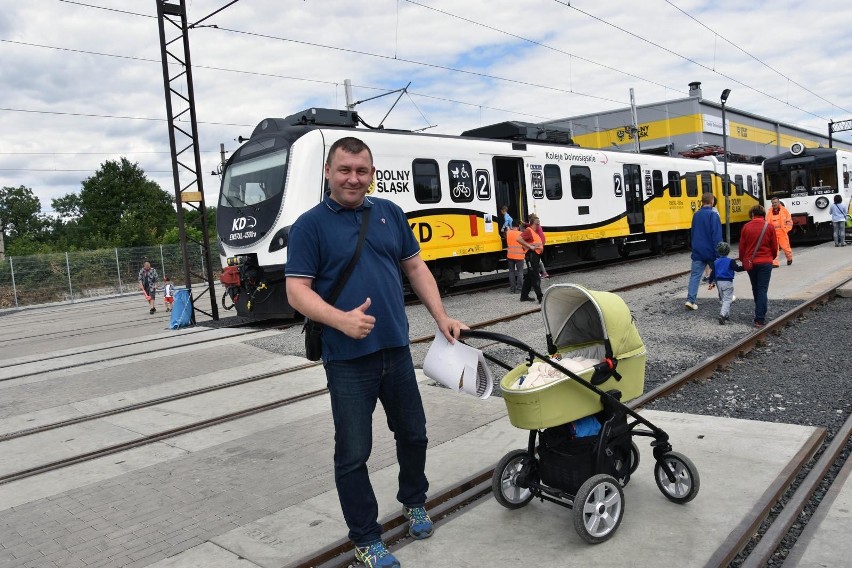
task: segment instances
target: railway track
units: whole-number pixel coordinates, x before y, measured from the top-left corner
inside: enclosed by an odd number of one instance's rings
[[[70,355],[84,356],[105,351],[114,350],[118,347],[152,346],[150,350],[84,361],[77,360],[64,366],[52,367],[51,371],[61,370],[137,356],[156,351],[170,350],[186,347],[183,343],[175,342],[173,337],[145,337],[144,338],[127,342],[74,350],[72,354],[66,353],[51,353],[36,357],[28,357],[18,361],[3,362],[2,368],[22,367],[63,358]],[[226,323],[215,326],[204,324],[191,328],[196,332],[223,327],[234,329],[252,325],[260,328],[246,331],[246,334],[256,333],[271,329],[282,331],[302,325],[300,321],[295,321],[282,323],[278,321],[254,322],[235,317],[231,323]],[[505,273],[473,278],[453,289],[448,295],[454,296],[491,290],[505,285]],[[134,328],[142,325],[124,323],[104,324],[87,328],[81,328],[7,339],[0,339],[0,345],[5,343],[12,344],[17,341],[42,338],[68,337],[72,335],[83,335],[94,330],[103,329]],[[587,262],[571,269],[572,273],[580,274],[609,266],[622,265],[640,262],[647,256],[615,261],[610,260]],[[668,276],[611,290],[616,292],[649,285],[661,281],[681,276],[686,273],[680,272]],[[24,378],[44,373],[43,368],[0,377],[0,382]],[[209,338],[192,342],[194,344],[214,342],[221,338]],[[567,268],[556,268],[552,270],[554,275],[566,272]],[[420,304],[416,297],[408,300],[407,305]],[[523,311],[522,314],[533,312],[538,309]],[[70,307],[62,307],[62,311],[70,310]]]
[[[306,369],[319,366],[320,362],[296,366],[288,370],[257,374],[238,379],[136,403],[28,428],[0,435],[0,443],[7,441],[64,427],[158,405],[263,380]],[[472,329],[481,329],[539,312],[539,308],[535,307],[470,325]],[[619,292],[648,286],[680,276],[687,273],[677,273],[613,289],[612,292]],[[411,338],[411,344],[424,344],[432,341],[433,335]],[[8,381],[41,373],[45,371],[33,371],[33,372],[0,379],[0,381]],[[210,338],[192,341],[192,345],[211,342],[222,338]],[[81,364],[75,363],[50,369],[51,371],[77,367]],[[281,331],[300,325],[296,323],[275,327]],[[122,346],[137,345],[158,339],[152,338],[147,340],[132,342]],[[103,347],[82,352],[89,353],[115,348]],[[118,359],[132,355],[123,355],[112,358],[99,359],[98,362]],[[39,362],[63,356],[39,358]],[[125,450],[119,444],[112,453]],[[169,348],[185,347],[185,344],[164,347]],[[0,475],[0,484],[7,482]],[[246,416],[253,413],[248,408]],[[286,400],[278,401],[286,405]],[[180,435],[179,431],[172,435]]]
[[[748,335],[725,350],[701,362],[690,370],[672,378],[631,403],[632,407],[639,408],[655,400],[669,395],[688,382],[706,379],[719,369],[730,365],[733,360],[747,353],[772,333],[776,333],[808,310],[830,299],[834,291],[828,290],[773,320],[764,328]],[[245,416],[262,412],[325,394],[325,388],[290,397],[149,436],[124,444],[120,444],[1,477],[0,484],[7,483],[165,439]],[[439,524],[469,503],[488,494],[490,489],[491,470],[483,470],[446,492],[432,498],[429,503],[430,510]],[[268,373],[149,401],[75,419],[42,426],[37,432],[141,408],[280,375],[282,373]],[[820,481],[819,472],[831,466],[849,435],[849,419],[835,438],[833,446],[818,448],[815,440],[812,450],[797,457],[800,466],[790,468],[792,478],[813,452],[822,452],[820,464],[813,468],[813,480],[809,475],[807,484],[801,484],[802,492],[795,495],[803,503],[809,499],[808,489]],[[346,542],[341,541],[300,562],[297,566],[348,566],[351,562],[351,550]],[[742,538],[736,539],[714,558],[723,563],[734,557],[766,515],[756,514],[752,522],[739,533]],[[749,558],[771,554],[775,547],[771,543],[784,537],[788,531],[783,529],[788,519],[778,519],[765,534],[765,543],[755,547]],[[405,521],[400,517],[394,516],[384,520],[389,540],[399,536],[399,545],[405,545]],[[540,312],[538,307],[479,322],[471,328],[480,329]],[[789,478],[779,480],[766,496],[767,510],[771,507],[790,482]],[[614,289],[611,291],[623,291],[651,285],[683,275],[682,272]],[[28,429],[0,437],[0,442],[36,433]],[[432,335],[413,338],[412,343],[426,343],[432,340]],[[313,362],[293,369],[300,370],[317,366]],[[788,515],[795,519],[794,506]]]
[[[203,333],[210,328],[199,327],[190,333],[181,335],[179,340],[172,336],[164,336],[150,337],[123,343],[119,345],[103,345],[89,349],[75,350],[70,353],[55,353],[23,360],[4,363],[3,368],[10,369],[14,367],[22,368],[20,372],[0,377],[0,382],[11,381],[43,374],[49,372],[65,370],[73,368],[78,369],[86,366],[118,361],[129,358],[140,357],[155,352],[169,351],[197,345],[225,341],[238,337],[245,337],[265,331],[266,328],[245,331],[241,333],[224,337],[220,336],[208,337],[201,339],[194,337],[197,333]],[[65,364],[44,368],[40,364],[64,358],[64,359],[75,359]],[[113,351],[125,348],[132,348],[145,345],[153,349],[133,351],[126,353],[118,353]],[[104,352],[115,352],[108,356],[101,356],[95,355]]]
[[[746,519],[735,528],[707,563],[708,567],[727,567],[740,556],[740,567],[756,568],[766,566],[776,549],[796,522],[800,522],[799,515],[814,495],[817,487],[824,483],[829,470],[836,464],[852,434],[852,415],[849,415],[830,442],[826,442],[826,428],[818,428],[764,494],[762,498]],[[745,356],[771,334],[791,325],[804,313],[830,300],[836,289],[830,289],[790,310],[761,329],[754,332],[628,403],[633,410],[642,408],[654,401],[670,396],[685,385],[695,381],[706,381],[718,370],[729,367],[734,359]],[[432,497],[426,505],[437,527],[451,519],[453,515],[463,514],[467,506],[491,495],[494,469],[486,469]],[[346,539],[342,539],[292,564],[287,568],[343,568],[352,564],[352,544]],[[392,551],[412,541],[407,534],[406,519],[400,514],[382,519],[383,536]],[[781,513],[772,522],[753,547],[744,552],[744,548],[756,539],[755,534],[784,496],[786,502]],[[789,488],[808,466],[810,470],[805,478],[793,491]],[[815,454],[821,456],[814,465],[809,464]]]

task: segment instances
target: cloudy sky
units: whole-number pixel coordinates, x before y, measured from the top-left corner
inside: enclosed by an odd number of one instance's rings
[[[211,174],[218,164],[220,143],[229,155],[264,117],[282,117],[310,107],[345,107],[344,79],[350,79],[357,102],[411,85],[384,122],[384,126],[449,134],[505,120],[536,122],[629,106],[629,88],[634,88],[637,105],[686,97],[689,82],[700,80],[705,98],[716,100],[723,89],[731,88],[728,106],[826,134],[828,121],[852,120],[852,3],[848,0],[782,0],[745,2],[738,0],[374,0],[239,0],[206,20],[189,32],[206,201],[214,205],[219,179]],[[128,157],[171,194],[173,190],[155,0],[0,0],[0,186],[29,186],[49,213],[52,199],[73,192],[106,161]],[[380,124],[398,95],[394,94],[359,104],[357,110],[369,124]],[[228,5],[232,0],[186,0],[190,24]],[[836,136],[852,143],[851,132]]]

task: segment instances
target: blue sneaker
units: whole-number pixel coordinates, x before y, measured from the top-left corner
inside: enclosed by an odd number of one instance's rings
[[[400,568],[400,563],[387,549],[385,545],[382,541],[378,541],[369,545],[363,547],[355,546],[355,558],[362,563],[368,568]]]
[[[430,537],[433,533],[433,524],[424,507],[413,507],[411,508],[403,506],[403,511],[404,515],[409,521],[409,535],[415,539],[424,539]]]

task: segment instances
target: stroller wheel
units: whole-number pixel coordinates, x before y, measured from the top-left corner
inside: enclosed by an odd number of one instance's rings
[[[671,501],[680,504],[686,503],[694,499],[698,492],[700,485],[700,479],[696,468],[689,458],[677,452],[670,452],[663,456],[663,460],[674,473],[675,481],[670,480],[662,465],[658,461],[655,466],[655,479],[658,487],[665,497]]]
[[[533,499],[533,495],[529,488],[517,486],[517,480],[525,461],[531,458],[526,450],[518,449],[508,453],[500,460],[494,470],[492,481],[492,489],[497,502],[508,509],[517,509],[526,505]]]
[[[638,468],[640,457],[639,449],[635,442],[631,441],[629,451],[629,455],[625,456],[628,461],[626,465],[619,459],[615,461],[615,471],[624,475],[616,474],[616,478],[621,486],[624,487],[628,484],[630,477],[636,470]]]
[[[635,442],[631,441],[631,459],[629,473],[632,474],[635,472],[639,465],[640,459],[640,452],[638,447]]]
[[[574,525],[577,532],[582,539],[591,544],[597,544],[609,539],[616,531],[622,519],[624,510],[624,494],[619,482],[611,476],[604,474],[597,474],[585,481],[576,494],[573,504]]]

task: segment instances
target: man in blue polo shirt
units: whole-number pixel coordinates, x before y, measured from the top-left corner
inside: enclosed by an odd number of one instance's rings
[[[409,534],[418,540],[431,536],[434,527],[424,507],[428,485],[424,470],[427,444],[425,416],[409,348],[408,323],[404,307],[400,268],[446,338],[452,343],[466,326],[446,314],[433,276],[420,255],[420,248],[401,208],[388,200],[365,197],[375,172],[371,149],[358,138],[345,137],[332,144],[324,169],[331,193],[322,202],[299,217],[290,232],[286,268],[286,287],[289,305],[307,317],[323,325],[322,345],[335,429],[335,480],[342,509],[358,559],[370,568],[392,568],[400,565],[381,540],[377,501],[368,476],[367,465],[372,443],[372,414],[378,399],[382,402],[390,429],[394,432],[400,469],[398,498],[409,521]],[[355,252],[364,210],[370,209],[369,223],[361,255],[334,305],[325,301]]]

